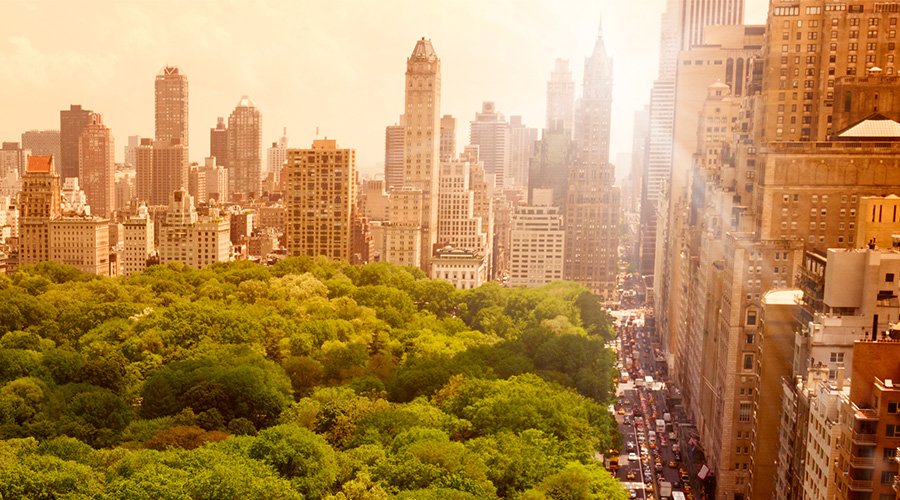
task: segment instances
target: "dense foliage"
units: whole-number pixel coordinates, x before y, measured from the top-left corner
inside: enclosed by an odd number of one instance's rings
[[[592,293],[573,283],[558,282],[538,289],[505,289],[493,283],[463,293],[445,282],[428,280],[419,270],[376,263],[360,267],[319,259],[297,258],[269,268],[241,261],[197,270],[176,264],[155,266],[128,279],[104,279],[51,262],[19,268],[11,278],[0,277],[0,496],[3,500],[73,498],[134,499],[489,499],[493,498],[554,499],[626,498],[622,489],[593,456],[619,442],[614,421],[607,408],[611,400],[614,354],[603,346],[612,336],[609,317]]]

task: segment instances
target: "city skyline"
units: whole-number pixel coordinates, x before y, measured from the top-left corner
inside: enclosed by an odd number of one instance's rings
[[[153,76],[165,65],[179,66],[191,83],[190,160],[200,162],[209,154],[208,129],[215,127],[217,116],[227,116],[241,95],[250,95],[264,116],[263,144],[277,140],[285,126],[296,147],[327,136],[358,150],[360,171],[368,176],[381,171],[384,127],[397,122],[402,105],[401,74],[410,39],[430,38],[444,61],[444,101],[441,112],[458,118],[457,137],[467,137],[467,126],[484,101],[493,101],[504,116],[521,115],[526,126],[544,126],[546,84],[557,58],[569,58],[575,81],[581,82],[584,57],[588,56],[601,21],[611,56],[616,60],[611,157],[630,149],[632,111],[642,106],[656,71],[658,20],[665,1],[642,2],[639,6],[576,1],[478,4],[474,2],[455,2],[453,10],[399,0],[391,3],[336,2],[331,9],[319,9],[308,2],[215,3],[195,1],[178,3],[178,9],[157,8],[160,2],[66,2],[13,2],[5,6],[9,14],[0,23],[8,37],[0,40],[0,81],[8,91],[0,99],[9,119],[0,124],[0,138],[15,141],[27,129],[58,129],[58,111],[76,103],[101,114],[121,145],[129,135],[153,136]],[[763,22],[766,3],[756,0],[747,4],[747,23]],[[78,36],[67,36],[73,28],[68,20],[80,18]],[[373,31],[371,18],[383,19],[379,31]],[[642,15],[641,30],[634,29],[636,15]],[[121,147],[116,150],[117,161],[124,160]],[[238,31],[239,22],[253,27]],[[87,9],[91,16],[74,16]],[[309,79],[307,69],[318,76]]]

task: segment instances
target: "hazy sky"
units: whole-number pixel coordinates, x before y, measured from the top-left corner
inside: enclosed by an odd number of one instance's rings
[[[607,50],[614,59],[615,80],[611,161],[618,152],[630,150],[633,112],[649,100],[649,88],[656,75],[660,18],[665,0],[417,0],[170,1],[0,0],[0,141],[19,141],[22,130],[59,128],[59,110],[76,103],[103,114],[104,123],[114,131],[118,160],[129,135],[153,136],[153,87],[155,74],[166,64],[179,66],[188,76],[190,87],[190,160],[200,161],[209,154],[209,129],[215,126],[217,116],[228,116],[243,93],[251,96],[263,114],[265,146],[277,140],[287,126],[290,147],[309,147],[319,126],[320,136],[336,139],[341,147],[356,148],[359,170],[373,174],[384,157],[384,126],[395,123],[403,109],[403,83],[406,61],[419,37],[431,38],[442,65],[442,113],[458,117],[458,149],[468,142],[468,125],[484,101],[494,101],[505,116],[522,115],[526,125],[540,128],[544,125],[546,84],[555,58],[569,58],[579,90],[584,57],[592,50],[601,18]],[[746,23],[764,23],[767,0],[747,0]]]

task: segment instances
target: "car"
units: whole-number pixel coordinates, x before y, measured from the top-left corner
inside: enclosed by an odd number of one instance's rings
[[[635,462],[639,460],[638,456],[633,452],[628,454],[628,460],[631,462]]]
[[[654,487],[652,482],[645,486],[645,491],[648,492],[652,492],[654,491]]]
[[[663,466],[661,463],[657,462],[655,465],[656,470],[660,472],[662,472],[663,468]]]
[[[629,491],[629,498],[634,499],[637,497],[636,491],[633,489]]]
[[[635,443],[632,441],[628,441],[626,444],[626,448],[630,453],[630,451],[634,451],[635,447]]]
[[[632,480],[635,479],[636,475],[634,471],[628,471],[626,475],[626,479]]]
[[[625,414],[625,410],[621,408],[620,409],[619,408],[617,412],[619,415],[623,415]]]
[[[668,462],[668,467],[673,468],[677,468],[677,462],[673,460],[672,460]]]

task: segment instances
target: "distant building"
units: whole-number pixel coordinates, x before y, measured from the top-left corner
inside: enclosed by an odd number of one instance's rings
[[[562,280],[565,260],[565,231],[563,225],[563,217],[558,207],[548,205],[552,200],[551,190],[536,190],[534,196],[535,204],[516,207],[511,222],[511,235],[509,249],[509,286],[518,286],[535,287],[544,285],[552,281]]]
[[[137,149],[142,143],[140,135],[132,135],[128,137],[128,143],[124,147],[124,164],[132,167],[136,167],[137,157],[136,159]]]
[[[90,215],[86,213],[64,212],[63,214],[50,220],[48,224],[49,240],[49,260],[73,266],[85,273],[106,276],[110,275],[109,219]]]
[[[440,162],[446,162],[455,159],[457,152],[456,147],[456,132],[457,120],[451,115],[442,115],[440,123]]]
[[[210,129],[210,157],[214,157],[216,161],[216,165],[228,167],[228,145],[227,128],[224,117],[218,117],[216,127]]]
[[[503,114],[496,111],[494,103],[485,101],[482,105],[481,113],[476,113],[476,119],[470,122],[470,144],[479,146],[479,158],[484,164],[486,174],[494,176],[495,180],[494,186],[501,187],[508,187],[509,149],[509,125]]]
[[[385,177],[385,186],[388,191],[394,187],[398,188],[403,186],[404,158],[404,135],[405,129],[402,116],[400,125],[394,125],[386,127],[385,132],[385,169],[384,173]]]
[[[570,138],[574,130],[574,117],[575,83],[569,65],[569,59],[555,59],[554,69],[551,73],[551,77],[547,84],[547,90],[546,129],[553,129],[558,126],[563,130],[567,130]]]
[[[240,194],[243,199],[249,199],[262,195],[263,168],[262,148],[262,118],[261,113],[249,96],[243,95],[228,120],[228,153],[229,186],[232,198]]]
[[[115,155],[114,140],[111,130],[102,123],[102,116],[98,113],[92,113],[89,124],[85,126],[79,139],[79,154],[78,159],[79,173],[78,177],[80,186],[84,191],[95,215],[108,218],[113,217],[116,211],[115,176]]]
[[[187,149],[189,145],[189,125],[188,79],[184,72],[176,67],[166,66],[158,72],[155,81],[155,141],[160,142],[168,142],[172,144],[182,144]]]
[[[312,256],[323,255],[333,259],[350,260],[352,249],[352,224],[356,203],[356,174],[355,149],[339,149],[336,140],[314,140],[311,149],[288,149],[284,175],[286,219],[285,243],[289,256],[307,255]]]
[[[522,116],[511,116],[509,126],[509,180],[508,185],[522,189],[528,187],[529,162],[534,155],[538,138],[538,129],[526,127],[522,122]]]
[[[60,158],[60,141],[61,139],[59,130],[32,130],[21,133],[21,139],[22,149],[31,150],[31,154],[37,156],[53,156],[56,158]]]
[[[69,110],[60,110],[60,154],[57,166],[61,179],[78,176],[79,141],[83,128],[90,123],[93,112],[89,110],[83,109],[81,105],[71,105]]]
[[[281,173],[284,164],[287,159],[288,138],[286,135],[286,128],[284,134],[277,142],[273,142],[271,147],[267,149],[267,171],[269,175],[273,175],[273,180],[276,185],[280,183]]]
[[[169,208],[166,213],[165,220],[159,229],[159,257],[161,263],[177,261],[195,268],[203,268],[215,262],[229,261],[231,252],[230,227],[228,220],[220,216],[218,206],[214,204],[210,207],[208,216],[200,217],[196,211],[192,197],[183,190],[176,190],[170,196]]]

